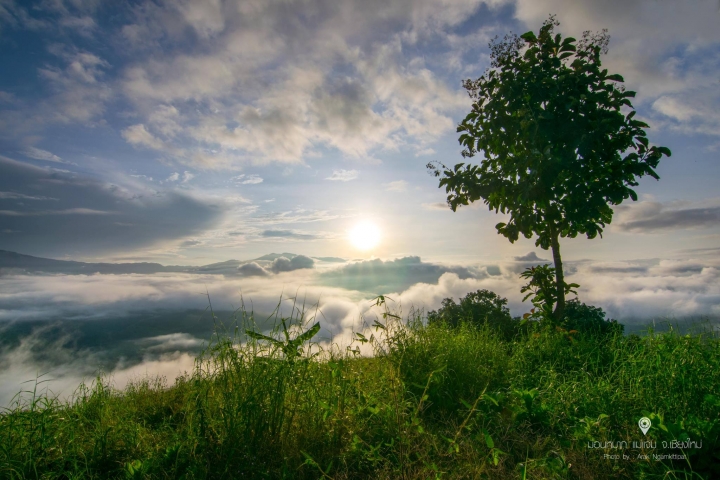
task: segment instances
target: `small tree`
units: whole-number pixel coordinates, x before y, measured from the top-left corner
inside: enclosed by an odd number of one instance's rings
[[[512,338],[516,326],[507,307],[507,299],[501,297],[495,293],[487,290],[480,290],[469,293],[464,297],[460,299],[458,305],[452,298],[445,298],[442,302],[442,307],[436,311],[428,311],[428,324],[444,323],[451,327],[456,327],[465,322],[477,326],[487,325],[499,332],[507,338]]]
[[[463,85],[473,100],[472,110],[457,128],[464,158],[480,153],[485,158],[480,165],[458,164],[451,168],[430,163],[428,167],[446,188],[448,204],[452,210],[480,199],[493,211],[511,214],[509,222],[496,224],[497,231],[514,243],[521,234],[527,238],[537,235],[536,245],[552,251],[555,268],[556,305],[554,315],[559,321],[565,306],[565,287],[559,239],[584,234],[590,239],[602,234],[603,229],[612,219],[612,205],[617,205],[627,198],[638,199],[633,187],[638,185],[636,178],[646,175],[659,179],[655,169],[663,155],[670,156],[670,150],[664,147],[649,146],[645,130],[649,125],[633,119],[635,112],[630,100],[636,94],[619,85],[625,80],[619,75],[611,75],[601,68],[600,54],[606,53],[609,37],[605,31],[593,35],[586,31],[580,43],[570,37],[564,39],[553,31],[559,24],[552,15],[542,26],[538,35],[528,32],[521,36],[509,35],[502,41],[491,41],[491,67],[477,80],[464,80]]]

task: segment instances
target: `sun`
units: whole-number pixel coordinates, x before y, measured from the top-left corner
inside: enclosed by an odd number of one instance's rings
[[[381,236],[379,228],[373,223],[365,221],[357,224],[348,232],[348,237],[353,246],[360,250],[369,250],[377,246],[380,240]]]

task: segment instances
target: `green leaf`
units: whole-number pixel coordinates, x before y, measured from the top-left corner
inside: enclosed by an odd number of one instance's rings
[[[608,80],[620,82],[624,82],[624,78],[621,75],[617,74],[612,74],[614,75],[608,75],[606,78],[606,80]]]
[[[485,442],[486,444],[489,449],[493,449],[495,445],[493,440],[489,433],[487,431],[483,431],[484,435]]]
[[[534,33],[535,32],[529,31],[519,37],[529,43],[535,43],[537,40],[537,38]]]
[[[300,344],[301,344],[310,339],[319,332],[320,328],[320,326],[319,322],[314,325],[309,330],[298,336],[298,337],[294,340]]]
[[[265,340],[270,342],[274,344],[280,344],[281,342],[271,337],[255,332],[250,330],[246,330],[246,334],[251,338],[258,340]]]

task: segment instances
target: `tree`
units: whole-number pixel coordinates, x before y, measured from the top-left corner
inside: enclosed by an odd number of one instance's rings
[[[605,31],[598,34],[585,33],[580,42],[553,32],[558,23],[552,15],[541,27],[538,36],[529,31],[521,36],[508,35],[501,41],[491,41],[491,67],[477,80],[464,80],[463,85],[473,100],[472,109],[457,129],[464,159],[480,153],[484,158],[480,165],[457,164],[454,168],[432,163],[427,166],[440,179],[439,186],[446,188],[448,205],[453,210],[481,199],[492,211],[510,214],[509,222],[495,225],[498,232],[514,243],[521,234],[527,238],[537,236],[536,245],[552,251],[555,268],[556,306],[553,315],[560,321],[565,305],[565,287],[559,239],[584,234],[590,239],[595,238],[612,219],[612,207],[629,198],[638,199],[633,187],[638,185],[637,178],[647,175],[659,180],[655,169],[663,155],[671,156],[670,150],[664,147],[650,146],[644,129],[650,126],[633,118],[636,113],[630,99],[636,95],[622,86],[623,78],[601,69],[601,53],[606,53],[609,37]]]
[[[435,324],[444,323],[451,327],[456,327],[465,322],[476,326],[487,325],[496,330],[507,338],[511,338],[515,332],[515,324],[507,307],[507,300],[488,290],[480,290],[469,293],[464,297],[460,299],[458,305],[452,298],[445,298],[442,302],[442,307],[436,311],[428,311],[428,324]]]

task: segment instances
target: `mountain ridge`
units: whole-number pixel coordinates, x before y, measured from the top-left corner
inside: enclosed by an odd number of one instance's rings
[[[11,273],[6,271],[20,270],[28,273],[35,272],[69,274],[80,275],[97,273],[102,274],[125,274],[180,273],[217,274],[236,274],[240,265],[253,262],[270,262],[282,257],[291,259],[299,255],[286,252],[278,254],[272,253],[253,259],[242,261],[233,259],[201,266],[163,265],[158,263],[144,262],[111,263],[105,262],[82,262],[71,260],[60,260],[28,255],[6,250],[0,250],[0,273]],[[328,262],[344,262],[345,260],[338,257],[310,257],[317,260]]]

